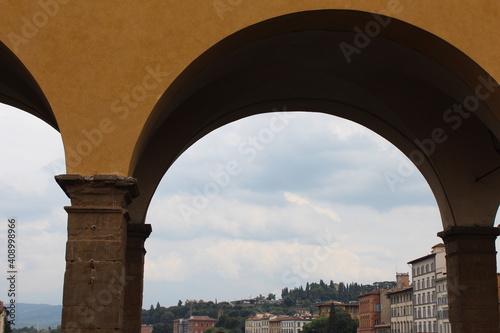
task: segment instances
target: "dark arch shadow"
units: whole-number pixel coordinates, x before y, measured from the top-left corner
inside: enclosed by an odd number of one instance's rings
[[[39,118],[58,131],[58,124],[49,104],[40,87],[28,70],[7,46],[0,42],[0,103],[4,103],[25,111]]]
[[[394,19],[349,59],[339,46],[343,43],[356,46],[354,41],[359,37],[352,31],[355,26],[363,27],[369,22],[389,19],[358,11],[326,10],[296,13],[269,20],[247,28],[225,39],[204,53],[186,69],[163,95],[149,118],[136,148],[131,168],[141,187],[141,195],[130,207],[129,212],[136,223],[143,221],[152,195],[167,169],[184,150],[209,132],[230,122],[250,115],[278,110],[322,112],[342,117],[364,125],[390,141],[412,159],[429,183],[438,203],[444,223],[451,225],[455,222],[443,170],[452,167],[451,163],[465,163],[468,172],[479,174],[498,162],[498,156],[492,148],[490,132],[500,134],[498,121],[491,109],[499,105],[499,94],[492,94],[486,101],[481,102],[475,114],[458,126],[461,131],[450,130],[459,120],[447,119],[444,113],[456,103],[473,94],[479,76],[487,77],[487,73],[460,51],[432,34],[403,22]],[[420,143],[433,138],[434,130],[445,128],[447,157],[440,150],[425,153],[426,147]],[[474,143],[468,142],[466,138],[474,138]],[[471,164],[471,155],[477,161]]]

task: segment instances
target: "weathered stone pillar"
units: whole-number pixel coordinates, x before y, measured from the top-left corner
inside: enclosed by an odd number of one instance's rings
[[[497,288],[495,239],[500,233],[499,228],[489,227],[451,227],[438,234],[444,241],[446,247],[449,311],[449,318],[453,333],[499,333],[499,309]]]
[[[66,252],[66,269],[64,281],[62,321],[62,332],[76,332],[80,333],[95,332],[106,332],[122,333],[124,328],[124,306],[126,278],[126,261],[127,227],[128,220],[127,207],[138,194],[137,182],[134,178],[109,175],[81,176],[76,175],[62,175],[55,178],[71,200],[71,207],[64,207],[68,213],[68,238]]]
[[[144,272],[144,257],[146,253],[144,246],[145,241],[151,232],[151,225],[147,224],[129,224],[128,228],[126,254],[126,275],[124,321],[124,333],[141,333],[142,315],[143,282]]]

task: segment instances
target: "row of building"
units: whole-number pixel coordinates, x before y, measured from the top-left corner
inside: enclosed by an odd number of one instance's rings
[[[358,303],[351,303],[347,304],[333,301],[318,305],[319,312],[318,317],[328,316],[332,303],[336,309],[347,311],[351,316],[359,320],[358,333],[451,333],[451,328],[448,318],[448,297],[446,273],[445,246],[441,243],[432,247],[431,253],[422,257],[413,260],[408,263],[412,266],[412,285],[410,279],[409,273],[396,273],[396,287],[391,289],[378,289],[358,296]],[[249,318],[246,322],[245,333],[300,333],[304,323],[310,322],[312,318],[297,316],[286,318],[261,315],[253,318]],[[271,325],[276,329],[271,331]]]
[[[319,312],[317,317],[328,316],[332,303],[335,308],[348,312],[351,316],[359,320],[358,333],[451,333],[451,328],[448,318],[448,287],[446,271],[445,248],[444,244],[440,243],[432,247],[431,253],[408,262],[411,266],[411,285],[409,273],[396,273],[396,287],[391,289],[378,289],[358,296],[358,303],[351,303],[329,302],[318,305]],[[295,316],[274,316],[270,314],[260,314],[245,321],[245,333],[300,333],[304,325],[315,319],[309,312],[299,311]],[[208,328],[214,326],[217,320],[207,317],[193,316],[188,319],[178,319],[174,321],[173,333],[201,333]]]
[[[269,314],[259,314],[252,318],[248,318],[245,322],[245,333],[299,333],[303,329],[304,325],[311,322],[314,318],[311,314],[302,312],[303,313],[298,313],[294,316],[277,316]]]
[[[360,325],[357,333],[451,333],[451,328],[448,318],[448,297],[446,272],[445,245],[441,243],[432,247],[431,253],[408,262],[412,268],[412,282],[410,286],[408,273],[397,273],[397,288],[385,290],[377,290],[359,296],[359,317]]]

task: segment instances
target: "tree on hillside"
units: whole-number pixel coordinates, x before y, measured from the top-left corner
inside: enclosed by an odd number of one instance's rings
[[[172,333],[172,326],[164,323],[158,323],[153,325],[153,333]]]
[[[216,327],[228,329],[230,332],[235,333],[239,333],[244,331],[245,320],[240,317],[230,317],[227,315],[223,314],[218,320],[215,325]]]
[[[289,296],[286,296],[283,300],[283,304],[288,307],[294,306],[295,304],[296,303],[294,299]]]
[[[303,326],[302,333],[356,333],[356,331],[358,324],[357,320],[351,318],[351,316],[345,311],[336,309],[331,311],[329,317],[326,316],[318,318],[307,324]]]
[[[302,333],[326,333],[326,329],[328,320],[328,317],[324,316],[313,320],[313,321],[309,323],[304,325],[303,328]]]
[[[333,301],[330,306],[329,313],[326,330],[327,333],[337,333],[339,330],[339,324],[337,318],[337,309],[336,311]]]
[[[267,297],[267,300],[274,300],[276,299],[276,295],[272,293],[269,293]]]

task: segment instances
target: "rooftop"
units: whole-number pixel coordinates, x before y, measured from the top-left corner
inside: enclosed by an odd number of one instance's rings
[[[412,264],[423,260],[428,259],[435,256],[436,254],[434,253],[430,253],[432,254],[429,254],[425,256],[418,258],[408,262],[408,264]]]

